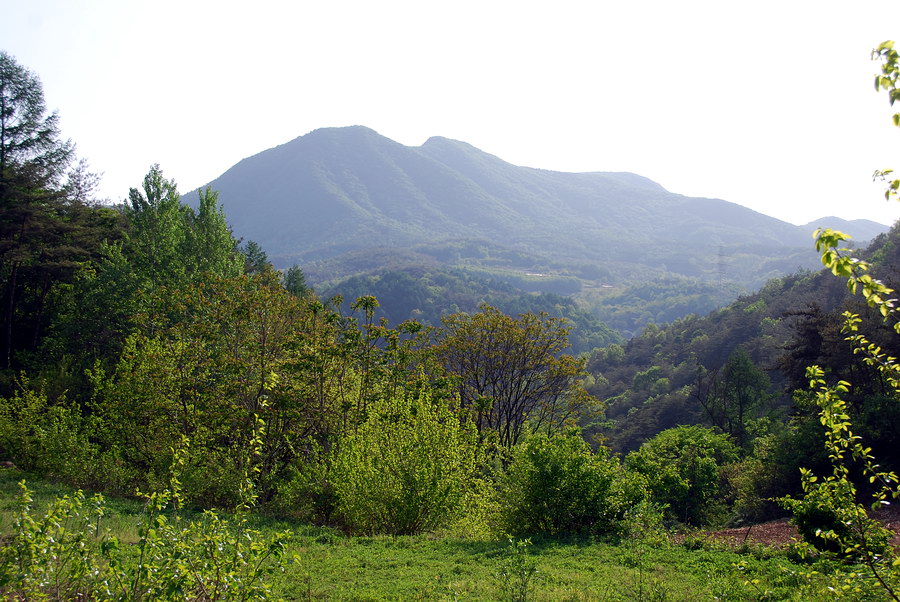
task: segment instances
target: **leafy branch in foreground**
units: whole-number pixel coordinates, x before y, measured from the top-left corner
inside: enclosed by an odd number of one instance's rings
[[[881,61],[881,73],[875,76],[875,87],[876,91],[884,90],[888,95],[892,107],[900,98],[900,88],[898,88],[898,80],[900,80],[900,54],[894,47],[894,41],[885,41],[872,51],[872,59]],[[890,179],[889,177],[894,171],[890,169],[875,171],[874,178],[884,180],[887,184],[884,197],[888,200],[896,197],[900,188],[900,179]],[[900,127],[900,113],[893,113],[892,120],[894,125]]]
[[[826,433],[826,447],[832,467],[832,474],[820,480],[808,470],[802,470],[803,500],[783,499],[784,505],[794,511],[796,522],[805,540],[823,550],[835,552],[865,564],[874,580],[891,599],[900,600],[900,558],[894,558],[894,551],[888,543],[891,533],[868,515],[865,507],[858,500],[858,491],[851,478],[851,469],[860,473],[872,489],[872,510],[885,506],[900,497],[897,474],[878,465],[872,451],[853,430],[844,396],[849,392],[851,384],[843,380],[831,385],[826,382],[824,370],[812,365],[807,371],[810,387],[814,391],[821,421]],[[824,266],[837,276],[844,278],[851,294],[861,294],[868,306],[879,313],[896,335],[900,335],[900,318],[895,291],[869,274],[870,264],[854,257],[840,244],[850,237],[840,232],[826,229],[815,231],[816,246]],[[900,362],[860,332],[861,316],[848,311],[844,313],[843,332],[853,351],[869,366],[876,370],[889,388],[895,403],[900,399]],[[892,41],[885,41],[872,52],[873,59],[881,61],[881,72],[875,79],[876,90],[886,90],[892,107],[900,97],[900,57]],[[875,172],[875,177],[887,181],[885,199],[896,198],[900,187],[900,179],[889,180],[890,170]],[[892,118],[894,126],[900,126],[900,113],[894,113]]]
[[[897,593],[900,588],[900,559],[895,559],[889,543],[891,533],[869,515],[865,506],[858,501],[858,490],[852,479],[851,468],[858,470],[873,488],[871,509],[876,509],[890,504],[890,500],[900,498],[897,474],[879,467],[871,450],[853,430],[845,398],[852,384],[843,380],[830,385],[826,382],[824,370],[817,366],[810,366],[807,370],[810,388],[814,391],[821,424],[825,429],[825,443],[833,473],[821,479],[805,468],[801,471],[803,499],[783,498],[782,503],[794,513],[798,529],[806,542],[825,552],[834,553],[865,565],[874,581],[894,600],[900,600]],[[854,294],[861,294],[869,306],[878,312],[886,322],[891,321],[894,332],[900,335],[900,325],[894,291],[867,273],[870,268],[868,263],[850,256],[847,249],[839,248],[840,243],[848,238],[845,234],[828,229],[816,231],[816,248],[821,253],[823,264],[835,274],[846,279],[848,288]],[[861,318],[855,313],[845,311],[843,331],[855,354],[862,356],[864,362],[879,372],[892,391],[895,400],[900,398],[900,363],[859,332]]]

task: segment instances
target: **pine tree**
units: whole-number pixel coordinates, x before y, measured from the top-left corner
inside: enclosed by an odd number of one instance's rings
[[[60,139],[57,113],[47,113],[40,80],[5,52],[0,52],[0,277],[3,286],[2,335],[2,361],[6,368],[12,367],[14,349],[33,346],[40,327],[43,304],[54,282],[72,267],[71,239],[74,227],[64,182],[74,155],[74,144]]]

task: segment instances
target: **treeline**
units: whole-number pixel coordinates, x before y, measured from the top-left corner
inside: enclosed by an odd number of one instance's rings
[[[670,275],[651,279],[641,283],[613,289],[609,294],[601,294],[589,301],[593,313],[604,323],[629,338],[639,335],[649,324],[662,325],[690,315],[702,316],[731,302],[742,292],[735,284],[702,280]]]

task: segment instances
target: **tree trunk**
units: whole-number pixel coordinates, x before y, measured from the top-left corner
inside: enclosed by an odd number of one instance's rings
[[[7,305],[6,318],[5,347],[5,366],[7,369],[11,368],[11,354],[15,297],[16,286],[18,267],[18,263],[13,263],[11,270],[8,287],[9,291],[9,300]]]

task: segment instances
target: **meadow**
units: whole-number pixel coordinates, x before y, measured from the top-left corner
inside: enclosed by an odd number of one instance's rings
[[[668,532],[632,533],[613,542],[587,538],[488,539],[462,538],[446,532],[407,536],[349,536],[340,531],[251,513],[249,525],[265,535],[286,534],[284,554],[276,570],[269,577],[274,599],[301,600],[575,600],[594,601],[669,600],[769,600],[882,599],[850,566],[799,558],[795,552],[750,544],[733,546],[717,543],[707,534],[699,531],[676,538]],[[32,515],[40,515],[53,500],[75,493],[72,488],[33,478],[14,468],[0,471],[0,528],[5,546],[14,538],[14,521],[19,509],[19,484],[24,478],[33,494]],[[105,498],[99,533],[117,538],[125,548],[137,545],[144,504],[136,499]],[[183,511],[185,521],[204,521],[202,514]]]

